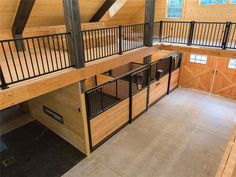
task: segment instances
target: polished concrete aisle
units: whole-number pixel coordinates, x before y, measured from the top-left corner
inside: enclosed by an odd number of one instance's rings
[[[226,99],[187,89],[179,88],[163,99],[151,108],[133,123],[125,128],[120,132],[95,151],[90,157],[85,159],[79,164],[69,171],[64,177],[214,177],[219,165],[225,149],[227,141],[236,122],[236,101]]]

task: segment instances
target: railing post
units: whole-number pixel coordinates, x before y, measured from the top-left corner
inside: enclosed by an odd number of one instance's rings
[[[163,21],[160,21],[159,34],[159,42],[162,42],[162,35],[163,25]]]
[[[122,47],[122,27],[120,24],[119,29],[119,55],[122,55],[123,54]]]
[[[2,70],[1,65],[0,68],[0,75],[1,85],[1,89],[7,89],[8,87],[5,80]]]
[[[195,21],[191,21],[190,24],[189,33],[188,37],[188,41],[187,45],[189,46],[192,45],[193,35],[194,33]]]
[[[226,50],[225,49],[227,48],[227,44],[230,32],[231,24],[232,23],[228,21],[227,23],[226,21],[226,26],[225,27],[223,39],[222,43],[222,47],[221,45],[222,49]]]
[[[131,73],[129,80],[129,122],[131,125],[132,121],[132,114],[133,116],[132,111],[132,99],[133,101],[132,96],[133,98],[132,91],[132,75]]]
[[[83,43],[83,38],[81,30],[81,23],[79,7],[79,1],[75,0],[62,0],[63,4],[64,13],[65,19],[66,28],[67,32],[70,32],[70,36],[68,40],[69,42],[69,53],[70,59],[73,64],[76,68],[80,68],[85,66],[85,59]]]

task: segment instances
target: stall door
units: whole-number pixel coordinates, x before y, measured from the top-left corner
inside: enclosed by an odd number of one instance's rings
[[[217,67],[215,75],[214,82],[213,86],[212,93],[219,95],[236,99],[236,70],[234,62],[235,62],[234,59],[233,59],[218,57],[213,58],[215,59],[217,63]]]
[[[214,79],[214,75],[216,67],[216,59],[215,61],[212,57],[201,55],[203,56],[198,55],[194,55],[194,53],[191,57],[190,53],[186,53],[183,55],[181,71],[180,84],[183,87],[191,88],[204,91],[210,92],[212,88],[212,84]]]

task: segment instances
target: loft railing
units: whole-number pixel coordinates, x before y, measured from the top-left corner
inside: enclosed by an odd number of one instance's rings
[[[0,40],[0,49],[1,53],[0,58],[0,72],[1,88],[6,88],[8,85],[47,74],[67,68],[73,66],[69,58],[68,49],[68,39],[71,35],[68,33],[59,33],[61,34],[56,34],[39,36],[19,38],[4,40]]]
[[[153,35],[154,42],[161,42],[181,44],[201,46],[214,47],[225,49],[236,49],[236,23],[226,22],[197,22],[193,21],[189,22],[183,21],[162,21],[158,22],[155,22],[154,29],[154,37]]]
[[[73,67],[72,61],[70,60],[68,44],[71,37],[70,33],[62,33],[57,34],[20,38],[5,40],[0,40],[0,87],[3,89],[9,85],[15,83],[50,73],[71,67]],[[236,49],[236,23],[226,22],[203,22],[167,21],[161,21],[159,22],[155,22],[154,27],[153,42],[160,42],[181,44],[214,47],[225,49]],[[87,30],[82,31],[85,63],[97,60],[106,57],[118,54],[144,46],[144,29],[146,24],[137,24],[133,25],[121,26],[116,27]],[[23,48],[25,50],[20,50],[19,48]]]
[[[82,31],[83,38],[83,42],[85,57],[85,63],[100,59],[106,57],[118,54],[122,54],[124,52],[128,51],[144,46],[143,40],[144,32],[144,24],[134,24],[136,25],[118,26],[120,27],[102,28],[98,29],[86,30]]]

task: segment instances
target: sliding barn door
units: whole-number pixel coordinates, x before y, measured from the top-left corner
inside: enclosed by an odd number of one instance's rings
[[[207,58],[207,60],[206,64],[203,64],[190,62],[190,53],[184,53],[182,63],[181,69],[180,86],[184,87],[191,88],[208,92],[210,92],[212,88],[212,84],[214,79],[214,73],[216,66],[216,60],[210,57]]]
[[[217,57],[213,58],[216,60],[217,64],[217,68],[215,74],[214,82],[213,86],[212,93],[215,94],[219,95],[236,99],[236,69],[231,69],[228,67],[229,63],[229,58]]]

